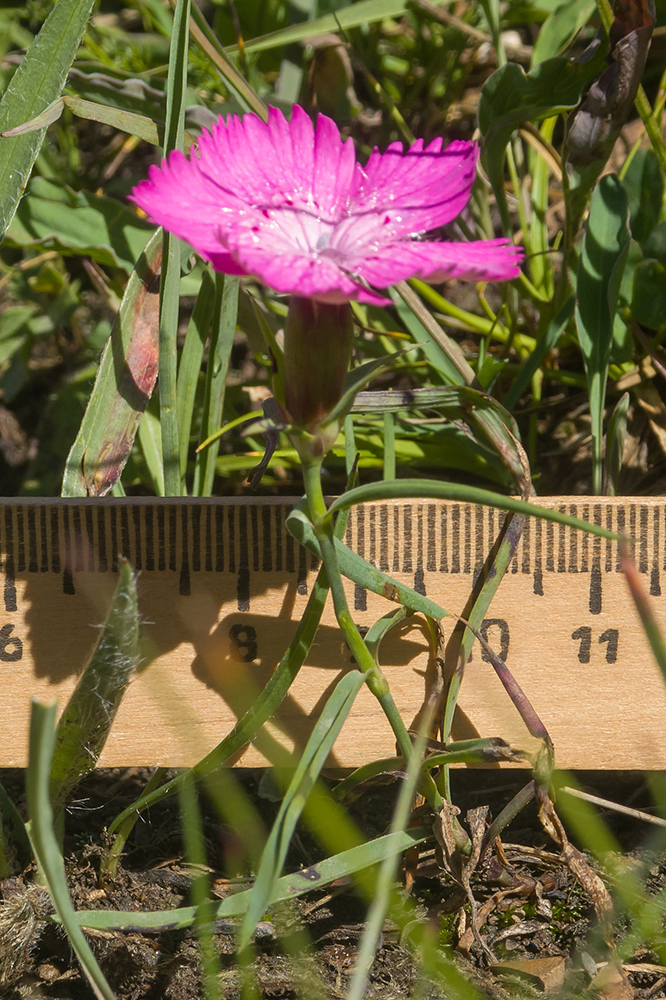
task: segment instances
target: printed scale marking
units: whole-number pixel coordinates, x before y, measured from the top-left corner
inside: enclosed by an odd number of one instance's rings
[[[54,693],[61,702],[71,688],[106,606],[99,600],[100,614],[84,601],[99,583],[108,602],[120,558],[125,556],[139,573],[140,606],[149,635],[168,634],[146,673],[134,683],[127,700],[145,715],[149,677],[173,686],[172,699],[182,705],[192,700],[203,731],[203,753],[240,710],[227,678],[233,674],[264,683],[287,644],[306,601],[319,562],[287,533],[285,521],[294,504],[283,500],[142,500],[24,500],[5,503],[0,514],[0,559],[4,576],[0,628],[0,681],[5,699]],[[631,648],[632,663],[651,658],[642,649],[620,570],[617,544],[553,523],[525,517],[520,542],[481,632],[520,678],[530,696],[543,689],[545,673],[551,688],[584,682],[607,685],[595,693],[596,708],[616,699],[619,676]],[[507,515],[491,508],[447,502],[394,501],[352,508],[346,540],[350,547],[378,568],[459,614],[488,557]],[[636,561],[652,596],[659,599],[666,565],[666,504],[660,500],[539,498],[537,502],[634,538]],[[328,608],[322,629],[293,692],[303,733],[308,715],[331,680],[331,668],[342,669],[351,662]],[[493,679],[476,651],[475,667],[463,685],[463,708],[483,735],[505,735],[501,692],[489,699],[481,688]],[[411,660],[399,648],[386,647],[387,665],[395,658],[397,701],[409,717],[422,705],[427,657],[425,642],[408,644]],[[387,602],[348,581],[348,596],[361,626],[366,626],[388,610]],[[355,763],[394,752],[390,734],[377,735],[376,747],[360,751],[357,732],[338,762]],[[113,732],[108,762],[158,763],[148,734],[136,758],[115,748]],[[181,735],[163,739],[163,763],[193,763],[200,750],[175,748]],[[58,671],[44,665],[44,659],[69,654],[75,666]],[[642,685],[652,714],[662,711],[659,692],[649,694],[652,674]],[[563,726],[564,764],[576,767],[577,753],[566,749],[575,737]],[[562,665],[543,666],[544,649],[560,644]],[[0,766],[17,766],[22,756],[5,753],[0,739]],[[118,748],[132,730],[122,731],[123,705],[118,724]],[[624,766],[644,766],[628,748]],[[14,739],[19,739],[24,709],[19,705]],[[252,747],[242,763],[260,763]],[[166,731],[186,725],[168,717]],[[376,720],[376,705],[359,708]],[[444,632],[453,628],[453,619],[444,619]],[[200,611],[204,599],[216,607]],[[550,617],[561,623],[555,633]],[[543,632],[543,646],[533,643]],[[46,641],[47,631],[60,640]]]

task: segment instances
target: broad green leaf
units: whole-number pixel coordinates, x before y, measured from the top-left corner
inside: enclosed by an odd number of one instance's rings
[[[588,382],[593,442],[593,490],[597,495],[601,492],[603,421],[605,395],[615,316],[622,276],[629,248],[628,203],[626,192],[616,175],[611,174],[601,177],[592,197],[577,274],[576,311],[576,324]]]
[[[541,27],[533,49],[531,63],[533,67],[549,58],[556,56],[571,43],[576,35],[590,18],[595,9],[595,0],[567,0],[557,7],[548,17]]]
[[[105,496],[119,479],[129,454],[139,422],[152,393],[157,375],[158,338],[157,333],[159,297],[157,287],[161,257],[161,230],[157,230],[148,243],[129,279],[111,335],[103,353],[99,369],[82,424],[68,457],[62,488],[62,496]]]
[[[94,0],[57,0],[30,48],[19,65],[0,102],[0,133],[37,116],[59,97],[94,5]],[[45,131],[41,130],[13,139],[0,139],[0,241],[13,218],[45,136]]]
[[[76,193],[69,188],[35,177],[22,201],[8,230],[6,240],[9,245],[28,247],[35,249],[55,249],[65,254],[85,255],[106,266],[119,267],[129,274],[154,231],[153,225],[141,219],[130,208],[112,199],[82,191]]]
[[[663,330],[666,326],[666,266],[658,260],[650,259],[642,262],[635,268],[631,306],[631,313],[635,321],[653,330]]]
[[[657,224],[643,246],[643,251],[646,258],[654,258],[658,260],[666,267],[666,221]]]
[[[506,147],[514,130],[524,121],[537,122],[574,107],[578,104],[584,84],[595,76],[597,65],[595,60],[579,64],[561,57],[555,57],[537,65],[527,75],[517,63],[508,63],[496,70],[482,86],[478,114],[479,127],[484,141],[484,150],[489,179],[500,204],[505,205],[502,177]]]
[[[139,663],[139,620],[135,575],[128,562],[124,561],[120,564],[119,578],[110,609],[94,650],[75,687],[57,725],[50,781],[50,794],[53,811],[57,816],[64,807],[70,793],[83,777],[95,769],[106,742],[122,699]]]
[[[659,207],[663,202],[665,181],[658,160],[652,149],[639,149],[634,155],[626,172],[622,177],[622,183],[627,193],[629,207],[631,236],[641,245],[649,238],[659,221],[660,214]]]

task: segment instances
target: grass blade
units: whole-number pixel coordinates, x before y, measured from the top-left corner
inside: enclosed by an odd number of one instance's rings
[[[329,508],[329,515],[355,505],[376,500],[406,498],[456,500],[467,503],[496,507],[498,509],[540,518],[572,527],[611,540],[619,540],[620,536],[600,526],[560,512],[541,507],[535,504],[470,486],[450,483],[440,483],[428,480],[405,479],[390,483],[382,483],[370,484],[353,489],[335,499]]]
[[[39,869],[54,906],[57,916],[67,932],[69,941],[98,1000],[115,1000],[115,996],[104,976],[85,938],[69,895],[63,859],[53,829],[53,816],[49,793],[49,778],[55,741],[54,726],[57,706],[55,702],[45,705],[33,701],[31,713],[29,766],[26,777],[26,788],[29,816],[29,834]]]
[[[588,382],[593,444],[593,492],[598,495],[602,487],[602,451],[605,396],[613,334],[613,329],[621,281],[629,248],[630,236],[628,225],[628,200],[624,187],[615,175],[609,174],[601,178],[593,194],[578,268],[576,298],[576,324]]]
[[[33,118],[58,99],[82,38],[95,0],[58,0],[13,76],[0,103],[0,132],[8,130]],[[0,142],[0,241],[4,235],[14,215],[45,136],[45,129]]]
[[[359,2],[337,9],[335,13],[322,16],[303,23],[298,23],[244,42],[244,51],[250,53],[255,53],[298,42],[323,34],[336,33],[341,29],[346,30],[356,27],[368,25],[390,18],[397,18],[402,16],[408,8],[410,0],[359,0]],[[229,54],[237,54],[238,48],[229,48]],[[435,3],[441,3],[445,0],[434,0]]]
[[[397,835],[387,835],[347,850],[317,863],[308,869],[307,875],[315,876],[316,888],[322,888],[331,883],[377,864],[388,854],[398,854],[432,837],[432,831],[417,826]],[[112,930],[149,929],[169,928],[174,930],[192,926],[196,918],[196,907],[184,907],[171,910],[147,912],[141,911],[81,910],[76,912],[75,919],[83,927]],[[279,878],[268,901],[269,906],[304,895],[313,889],[313,881],[298,871]],[[240,916],[246,913],[252,888],[226,897],[214,909],[214,919]]]
[[[189,445],[192,434],[192,424],[196,394],[207,337],[213,319],[215,303],[215,284],[207,268],[203,274],[201,288],[192,313],[181,354],[178,370],[177,387],[177,413],[180,441],[180,461],[181,483],[185,483]]]
[[[163,254],[160,293],[159,348],[159,392],[165,493],[168,497],[181,495],[180,456],[177,405],[177,339],[180,297],[181,241],[170,233],[163,232]],[[190,0],[176,0],[171,40],[167,86],[165,137],[164,156],[174,150],[183,148],[189,36]]]
[[[320,715],[299,761],[266,844],[246,913],[239,933],[238,946],[241,951],[248,945],[256,927],[268,906],[285,859],[292,836],[306,800],[317,780],[358,693],[365,683],[365,675],[358,670],[343,676],[328,699]]]
[[[215,278],[216,292],[216,307],[208,361],[200,440],[204,441],[219,429],[223,411],[226,381],[235,334],[238,309],[239,277],[217,274]],[[207,448],[197,453],[193,491],[195,496],[208,496],[212,494],[215,472],[215,465],[219,449],[219,437]]]

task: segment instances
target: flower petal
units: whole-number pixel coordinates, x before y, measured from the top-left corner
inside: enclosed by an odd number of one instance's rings
[[[399,238],[428,231],[448,223],[458,215],[468,202],[475,174],[478,151],[476,144],[462,141],[453,142],[443,149],[441,138],[433,141],[424,149],[421,140],[404,152],[400,143],[393,143],[383,154],[375,150],[364,168],[357,167],[354,189],[350,199],[349,214],[390,212],[393,218],[393,238]]]
[[[356,300],[377,304],[386,304],[387,300],[349,275],[331,258],[297,251],[283,238],[281,232],[271,232],[264,228],[258,229],[250,225],[240,225],[228,237],[229,247],[235,260],[245,273],[252,275],[279,292],[334,303]]]
[[[218,233],[227,225],[229,217],[237,217],[244,207],[230,191],[225,195],[200,172],[198,158],[188,158],[181,151],[175,151],[160,167],[152,166],[149,172],[149,179],[140,183],[130,197],[156,223],[188,242],[203,256],[207,258],[213,253],[223,250]]]
[[[524,251],[503,238],[489,241],[463,242],[435,242],[401,241],[383,246],[378,253],[352,263],[353,272],[371,285],[382,288],[410,278],[419,278],[436,284],[451,278],[478,281],[493,281],[510,280],[518,276]]]

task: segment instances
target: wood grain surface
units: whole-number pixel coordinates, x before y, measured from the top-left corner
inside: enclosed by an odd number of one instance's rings
[[[4,587],[0,596],[0,694],[4,710],[0,738],[0,767],[25,766],[30,699],[57,699],[62,707],[93,647],[116,583],[118,555],[125,554],[138,571],[144,659],[118,714],[101,762],[106,765],[192,765],[226,734],[266,682],[292,636],[316,573],[316,561],[285,533],[289,501],[7,500],[0,510],[0,553]],[[502,654],[551,733],[559,767],[666,769],[666,688],[650,652],[619,568],[616,544],[549,523],[528,519],[514,560],[494,600],[482,631],[496,652]],[[457,503],[402,501],[364,506],[353,511],[346,541],[370,562],[457,614],[462,614],[505,517],[495,510]],[[343,670],[354,668],[329,604],[308,659],[276,717],[234,760],[244,766],[263,765],[302,748],[326,696]],[[631,536],[645,585],[666,627],[666,502],[660,499],[588,499],[538,498],[541,505],[560,508]],[[527,750],[534,747],[506,693],[476,645],[462,685],[454,737],[500,736]],[[435,673],[422,619],[415,615],[382,644],[382,661],[393,695],[408,726],[416,719]],[[393,736],[372,694],[361,691],[329,762],[334,767],[352,767],[395,752]],[[369,626],[393,605],[349,583],[348,595],[358,626]],[[442,619],[444,636],[452,634],[455,619]]]

